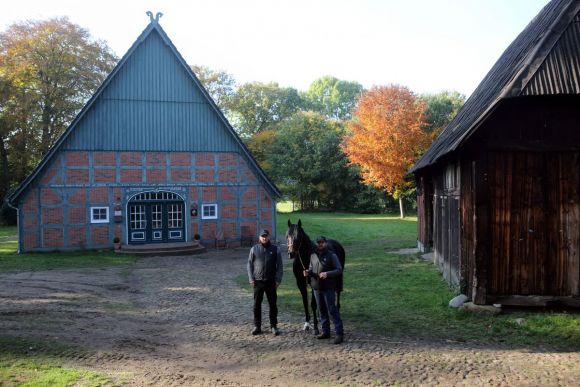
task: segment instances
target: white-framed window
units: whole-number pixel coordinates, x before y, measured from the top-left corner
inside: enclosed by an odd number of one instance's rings
[[[92,207],[90,208],[91,218],[91,223],[108,223],[109,221],[109,208],[107,207]]]
[[[182,228],[183,219],[182,204],[176,204],[168,204],[167,208],[168,226],[170,228]]]
[[[202,204],[202,219],[217,219],[218,217],[218,208],[217,204]]]

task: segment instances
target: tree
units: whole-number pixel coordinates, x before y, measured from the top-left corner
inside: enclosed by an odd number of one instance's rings
[[[425,113],[425,120],[426,124],[424,130],[430,133],[432,132],[439,133],[451,122],[465,102],[465,96],[456,91],[443,91],[436,94],[426,94],[419,97],[420,100],[424,102],[426,106]]]
[[[85,102],[94,92],[114,66],[117,59],[105,43],[101,41],[91,41],[88,31],[72,23],[66,18],[56,18],[45,21],[27,21],[14,24],[0,34],[0,194],[3,198],[12,185],[21,183],[74,118]]]
[[[8,141],[10,137],[10,132],[13,125],[11,121],[13,121],[15,104],[12,98],[13,90],[11,83],[0,73],[0,198],[4,198],[10,187],[10,166],[8,156]]]
[[[331,76],[324,76],[312,82],[308,90],[305,94],[305,99],[307,100],[308,106],[311,110],[319,112],[327,117],[331,119],[342,120],[350,119],[352,111],[356,104],[356,101],[363,89],[362,85],[356,82],[343,81]]]
[[[26,150],[37,156],[45,155],[50,148],[96,89],[115,65],[117,59],[104,41],[91,41],[88,31],[70,22],[65,16],[44,21],[27,21],[11,25],[7,30],[0,35],[0,63],[2,74],[15,90],[14,96],[25,109],[26,113],[21,129],[25,126],[30,129],[37,142],[37,148]]]
[[[227,102],[234,94],[236,82],[232,75],[222,70],[213,70],[208,67],[200,65],[190,65],[192,70],[206,89],[220,109],[226,114],[228,110]]]
[[[248,148],[262,169],[268,174],[270,174],[273,168],[272,162],[269,156],[272,152],[273,147],[276,140],[276,132],[270,129],[266,129],[256,134],[247,140],[246,143]]]
[[[271,167],[270,174],[283,191],[289,194],[293,201],[298,201],[302,209],[311,209],[316,207],[335,208],[345,201],[342,193],[350,183],[346,177],[349,173],[348,161],[340,147],[344,130],[343,126],[339,122],[329,120],[320,114],[313,112],[300,112],[289,119],[280,124],[275,133],[275,137],[267,156]]]
[[[293,88],[280,88],[277,83],[270,83],[266,84],[258,82],[242,84],[228,103],[228,109],[230,113],[230,117],[234,126],[242,138],[247,139],[260,132],[269,129],[286,119],[292,116],[301,106],[302,102],[297,90]]]
[[[350,132],[344,142],[344,150],[351,162],[360,166],[362,176],[365,182],[384,189],[398,199],[402,218],[404,217],[403,199],[404,191],[409,187],[409,183],[405,180],[406,173],[419,156],[428,147],[432,137],[421,128],[425,125],[424,116],[424,103],[418,101],[412,92],[405,87],[396,85],[389,86],[375,87],[361,95],[354,113],[353,119],[349,124]]]

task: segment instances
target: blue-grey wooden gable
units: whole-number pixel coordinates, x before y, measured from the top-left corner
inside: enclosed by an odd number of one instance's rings
[[[63,150],[161,151],[214,152],[237,152],[244,158],[271,194],[277,197],[282,195],[273,182],[269,179],[202,86],[159,24],[154,19],[143,32],[66,130],[32,172],[8,198],[10,203],[18,205],[20,197],[43,172],[57,154]]]
[[[82,119],[63,145],[66,150],[116,150],[161,151],[223,151],[244,153],[237,142],[188,72],[161,37],[154,29],[135,50]]]

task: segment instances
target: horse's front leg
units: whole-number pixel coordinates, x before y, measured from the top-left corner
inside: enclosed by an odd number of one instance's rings
[[[314,295],[314,289],[312,289],[311,294],[311,306],[313,315],[314,331],[314,335],[319,335],[318,323],[317,314],[317,306],[316,299]]]
[[[297,277],[297,286],[301,294],[304,309],[305,313],[305,321],[304,330],[308,330],[310,326],[309,321],[310,323],[310,316],[308,304],[308,290],[307,285],[305,280],[300,281]]]

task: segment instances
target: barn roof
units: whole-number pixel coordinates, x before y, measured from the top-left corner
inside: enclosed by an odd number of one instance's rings
[[[75,138],[75,131],[83,126],[83,121],[91,117],[92,112],[100,99],[107,91],[113,80],[117,78],[130,61],[132,57],[140,46],[155,33],[156,33],[177,59],[178,63],[182,66],[189,79],[199,91],[199,95],[215,114],[218,120],[235,142],[251,168],[255,171],[268,190],[275,196],[282,196],[276,185],[268,177],[260,167],[250,152],[196,76],[171,41],[158,22],[158,18],[151,17],[151,22],[141,34],[78,114],[70,125],[58,139],[55,144],[31,173],[12,194],[8,196],[8,201],[13,205],[17,204],[18,199],[29,186],[43,171],[50,163],[60,150],[67,149],[80,141]]]
[[[580,0],[551,0],[506,49],[466,102],[452,122],[444,129],[428,150],[409,171],[416,172],[435,163],[443,157],[459,148],[478,128],[486,119],[502,99],[533,95],[580,94]]]

